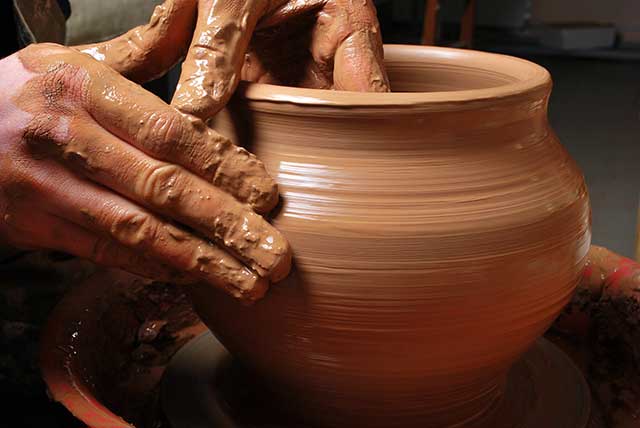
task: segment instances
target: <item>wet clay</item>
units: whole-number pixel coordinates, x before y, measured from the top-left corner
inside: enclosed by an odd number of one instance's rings
[[[285,238],[257,213],[270,211],[278,200],[277,186],[264,167],[254,156],[205,126],[202,121],[181,114],[135,84],[122,78],[114,71],[72,50],[54,45],[37,45],[21,51],[19,60],[33,76],[14,100],[15,105],[31,117],[22,137],[25,144],[18,147],[14,156],[29,159],[27,164],[36,169],[54,159],[81,175],[137,203],[139,207],[91,184],[76,191],[71,187],[64,190],[75,196],[70,202],[55,188],[41,196],[60,215],[86,228],[106,234],[125,247],[140,251],[173,267],[214,283],[240,299],[252,301],[264,296],[268,284],[261,276],[276,282],[287,274],[291,263],[290,248]],[[186,225],[216,243],[219,247],[146,211],[142,207]],[[91,201],[87,194],[100,196]]]
[[[237,2],[216,1],[198,10],[198,17],[193,39],[182,67],[182,74],[172,103],[180,110],[202,118],[211,117],[224,106],[235,89],[241,77],[252,80],[272,80],[279,70],[299,67],[295,61],[300,59],[282,44],[283,38],[273,38],[274,44],[266,44],[259,33],[255,39],[260,50],[248,50],[254,30],[262,18],[264,26],[273,26],[310,11],[317,11],[316,23],[312,28],[308,47],[303,47],[297,52],[311,52],[315,67],[303,66],[306,75],[317,76],[306,80],[306,84],[316,87],[324,87],[330,81],[332,88],[359,91],[388,91],[386,74],[382,65],[382,44],[373,3],[368,0],[355,4],[349,0],[323,1],[314,0],[298,1],[276,1],[254,0]]]
[[[382,41],[373,1],[353,2],[349,0],[208,1],[184,0],[168,0],[156,8],[148,24],[138,27],[115,39],[97,44],[77,46],[77,49],[105,63],[123,75],[138,82],[149,80],[162,74],[186,55],[173,104],[182,111],[206,120],[225,105],[241,78],[247,80],[317,88],[380,92],[389,90],[388,78],[382,64],[383,58]]]
[[[479,52],[426,47],[392,46],[385,49],[386,65],[395,93],[348,93],[252,84],[242,85],[225,110],[217,116],[213,127],[255,153],[278,182],[284,204],[272,223],[287,236],[297,254],[294,272],[257,305],[246,309],[206,288],[190,289],[198,314],[231,352],[270,383],[288,410],[297,413],[314,426],[421,427],[479,426],[501,399],[508,369],[550,325],[571,297],[580,278],[590,241],[590,212],[587,191],[581,174],[549,126],[546,109],[551,87],[550,75],[541,67],[519,59]]]

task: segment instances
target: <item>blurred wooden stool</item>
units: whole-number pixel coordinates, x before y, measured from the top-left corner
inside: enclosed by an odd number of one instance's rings
[[[454,47],[460,47],[471,48],[473,43],[473,36],[475,24],[476,6],[477,0],[467,0],[461,20],[461,25],[460,34],[458,42],[454,43]],[[437,17],[440,4],[440,0],[426,0],[425,6],[424,21],[422,39],[422,44],[427,45],[434,45],[436,36],[437,26]]]

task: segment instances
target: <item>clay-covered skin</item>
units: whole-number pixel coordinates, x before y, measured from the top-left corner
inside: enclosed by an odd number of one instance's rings
[[[208,128],[204,122],[227,102],[241,75],[248,79],[314,87],[370,91],[388,91],[388,81],[382,63],[382,45],[375,9],[371,1],[355,2],[343,0],[316,1],[218,0],[168,0],[156,8],[149,22],[107,42],[68,49],[52,46],[34,46],[2,62],[4,75],[11,75],[13,85],[2,87],[3,109],[9,119],[0,131],[6,136],[1,159],[3,163],[0,232],[5,242],[20,246],[55,248],[155,278],[189,282],[194,274],[249,302],[262,297],[269,281],[275,282],[286,276],[291,266],[291,251],[284,237],[258,215],[269,212],[278,202],[277,186],[258,159]],[[161,75],[187,54],[174,104],[184,116],[120,76],[140,83]],[[107,68],[76,52],[88,54]],[[174,221],[189,227],[189,231],[174,225]],[[43,202],[47,209],[32,209]],[[253,46],[248,46],[257,27]]]
[[[640,263],[618,255],[602,247],[592,246],[580,285],[572,300],[555,323],[548,336],[563,347],[585,374],[597,405],[601,407],[604,414],[605,426],[620,428],[632,428],[638,425],[637,417],[640,406],[640,335],[638,328],[640,317]]]
[[[256,212],[267,212],[278,202],[277,186],[260,161],[207,127],[201,120],[184,115],[108,67],[77,51],[57,45],[48,44],[31,46],[0,62],[1,73],[12,81],[0,89],[2,118],[0,152],[0,237],[14,246],[47,248],[61,250],[105,264],[161,278],[173,277],[182,282],[204,280],[245,301],[252,301],[264,296],[269,280],[277,281],[287,274],[291,263],[290,249],[286,239]]]
[[[281,188],[283,207],[272,223],[287,236],[296,252],[296,268],[286,280],[271,289],[268,298],[249,310],[219,298],[206,288],[190,288],[198,314],[228,349],[270,381],[288,409],[302,415],[305,422],[318,427],[484,427],[501,395],[507,370],[549,326],[569,300],[580,279],[590,241],[589,199],[582,175],[549,127],[546,108],[552,83],[546,70],[523,60],[480,52],[426,47],[395,46],[385,50],[386,65],[395,93],[348,93],[247,84],[216,118],[214,128],[251,148],[261,158]]]
[[[209,118],[225,105],[241,78],[247,80],[319,88],[382,92],[390,90],[383,64],[382,41],[373,1],[333,0],[169,0],[157,7],[149,23],[108,42],[76,47],[137,81],[144,81],[155,77],[186,54],[178,87],[172,104],[182,111],[204,119]]]

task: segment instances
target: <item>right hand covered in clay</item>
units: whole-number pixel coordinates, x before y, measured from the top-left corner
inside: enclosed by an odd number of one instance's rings
[[[105,65],[73,49],[51,44],[30,46],[0,62],[0,172],[0,240],[17,247],[58,250],[151,277],[206,281],[245,301],[253,301],[263,296],[270,281],[276,281],[287,275],[292,259],[286,239],[258,214],[268,212],[278,202],[277,187],[259,160],[210,129],[199,119],[184,115]]]
[[[640,263],[621,256],[603,247],[591,246],[582,278],[571,302],[557,320],[548,335],[570,353],[583,371],[590,385],[597,407],[603,414],[608,426],[618,428],[637,427],[640,405]]]
[[[107,64],[127,77],[137,81],[146,81],[163,74],[170,66],[186,55],[179,84],[172,104],[182,111],[204,119],[211,117],[225,105],[241,78],[245,80],[304,87],[358,91],[389,92],[389,84],[383,63],[383,45],[373,0],[167,0],[158,6],[148,24],[138,27],[115,39],[93,45],[80,46],[76,48]]]

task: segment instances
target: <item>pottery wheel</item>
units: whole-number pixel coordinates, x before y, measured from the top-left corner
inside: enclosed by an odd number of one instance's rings
[[[268,403],[269,394],[255,392],[255,379],[245,370],[233,361],[232,357],[210,332],[206,332],[191,341],[176,354],[170,363],[164,376],[161,393],[164,412],[173,428],[280,428],[290,426],[301,427],[300,422],[287,422],[285,416],[274,414],[273,409]],[[589,426],[590,406],[590,391],[582,375],[566,355],[550,342],[541,338],[535,344],[510,371],[503,400],[496,411],[492,427],[509,428],[585,428]]]

